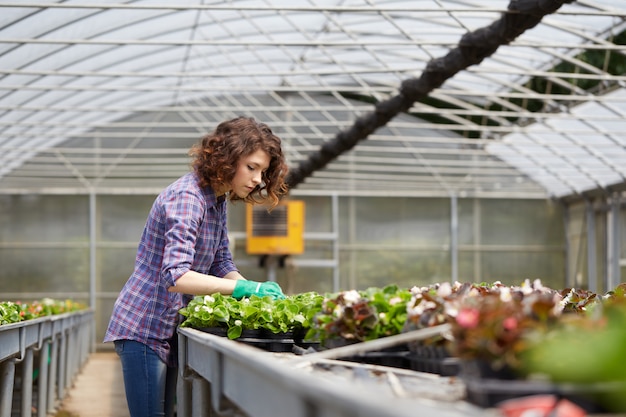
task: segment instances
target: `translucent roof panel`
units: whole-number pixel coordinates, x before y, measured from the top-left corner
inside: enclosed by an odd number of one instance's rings
[[[509,134],[502,141],[489,145],[488,150],[506,161],[558,196],[563,196],[599,188],[603,189],[626,181],[626,140],[624,136],[626,129],[626,91],[622,89],[607,94],[601,102],[590,101],[571,109],[570,115],[546,119],[543,123],[535,123],[523,132]],[[523,162],[515,159],[517,154],[527,155],[528,159]],[[544,166],[543,171],[536,170],[537,166]]]
[[[94,192],[153,193],[189,169],[187,151],[192,143],[222,120],[240,115],[251,115],[269,124],[283,140],[289,164],[294,170],[319,153],[320,147],[353,130],[359,121],[376,119],[377,106],[400,97],[403,82],[419,79],[444,57],[475,53],[468,45],[468,35],[496,39],[501,28],[520,24],[524,5],[543,3],[553,8],[532,27],[507,40],[478,63],[454,71],[402,112],[295,186],[297,192],[359,194],[533,198],[562,197],[621,186],[624,182],[626,87],[626,3],[622,0],[511,2],[505,0],[269,1],[76,1],[67,2],[47,1],[5,1],[0,4],[0,193],[42,192],[79,193]]]

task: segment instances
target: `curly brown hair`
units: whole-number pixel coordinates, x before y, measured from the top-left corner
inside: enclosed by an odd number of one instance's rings
[[[213,132],[201,138],[199,142],[190,149],[189,153],[192,158],[191,166],[198,176],[202,187],[209,186],[215,189],[231,182],[234,178],[239,160],[259,150],[265,151],[270,157],[269,167],[262,175],[262,181],[243,201],[250,203],[268,203],[272,208],[277,205],[281,196],[287,192],[287,186],[284,181],[288,168],[282,152],[281,141],[266,124],[257,121],[250,117],[238,117],[228,121],[221,122]],[[229,200],[242,200],[234,193],[230,193]]]

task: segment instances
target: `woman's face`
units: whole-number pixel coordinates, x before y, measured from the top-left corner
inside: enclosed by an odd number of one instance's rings
[[[264,151],[260,149],[244,157],[240,158],[235,175],[230,185],[231,192],[235,194],[240,198],[246,198],[262,181],[262,173],[268,169],[270,162],[270,156]]]

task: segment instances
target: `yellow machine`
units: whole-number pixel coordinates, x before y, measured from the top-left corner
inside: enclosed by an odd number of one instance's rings
[[[289,255],[300,254],[304,252],[304,241],[303,237],[304,225],[304,201],[282,201],[270,212],[263,206],[248,205],[246,210],[247,253],[265,255]]]

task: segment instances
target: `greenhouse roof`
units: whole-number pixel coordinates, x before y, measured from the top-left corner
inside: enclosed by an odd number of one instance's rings
[[[155,1],[3,1],[0,5],[0,193],[155,193],[189,169],[188,148],[221,120],[247,114],[268,123],[282,139],[293,175],[291,183],[295,192],[310,194],[440,196],[511,198],[556,198],[622,190],[626,180],[626,2],[622,0],[427,0]]]

